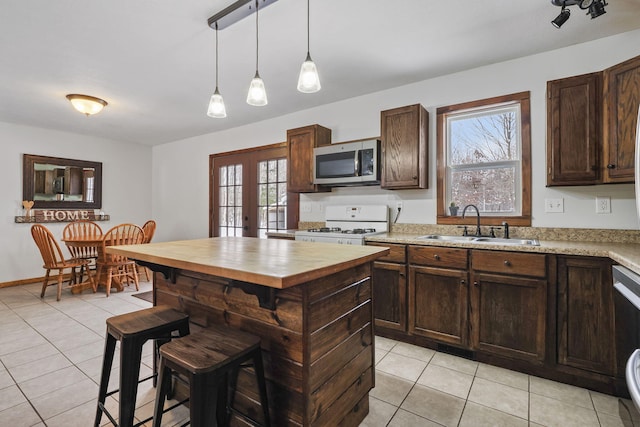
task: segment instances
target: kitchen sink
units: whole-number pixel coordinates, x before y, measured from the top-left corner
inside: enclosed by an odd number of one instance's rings
[[[447,241],[458,242],[468,242],[473,241],[478,237],[470,236],[466,236],[444,235],[437,235],[427,235],[418,237],[418,239],[433,240]]]
[[[487,244],[508,245],[518,245],[539,246],[540,244],[538,240],[534,239],[509,239],[493,237],[462,236],[432,234],[430,235],[421,236],[417,238],[419,239],[441,241],[460,242],[483,243]]]

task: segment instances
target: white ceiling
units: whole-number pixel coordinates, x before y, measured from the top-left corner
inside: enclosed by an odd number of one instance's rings
[[[227,106],[228,118],[215,120],[206,116],[207,103],[215,85],[215,32],[208,27],[207,19],[236,0],[2,0],[0,19],[0,121],[42,127],[136,143],[155,145],[260,121],[315,106],[484,65],[555,49],[640,28],[640,0],[609,0],[605,15],[593,20],[576,6],[569,7],[573,16],[558,30],[549,23],[561,11],[548,0],[442,0],[311,0],[311,54],[319,69],[323,89],[315,94],[303,94],[296,91],[297,74],[306,54],[306,2],[302,0],[280,0],[260,11],[260,73],[266,85],[269,101],[266,107],[252,107],[245,103],[247,87],[255,71],[255,14],[219,31],[219,86]],[[73,110],[64,96],[69,93],[81,93],[104,98],[109,104],[101,114],[88,118]]]

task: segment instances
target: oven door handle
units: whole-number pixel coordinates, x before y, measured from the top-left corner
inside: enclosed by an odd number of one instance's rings
[[[625,374],[627,385],[628,390],[636,408],[640,407],[640,373],[638,369],[640,362],[640,349],[636,349],[631,355],[628,359],[626,365]]]

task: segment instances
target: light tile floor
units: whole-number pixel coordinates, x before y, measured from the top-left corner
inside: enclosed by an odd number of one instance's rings
[[[370,427],[393,426],[400,427],[423,426],[640,426],[640,417],[630,401],[480,363],[427,349],[376,337],[376,387],[370,392],[370,413],[361,425]],[[103,292],[72,295],[66,290],[61,300],[56,302],[54,288],[49,288],[43,301],[39,298],[40,286],[36,284],[0,289],[0,426],[15,427],[47,426],[52,427],[85,427],[93,425],[104,342],[105,321],[108,317],[148,307],[149,303],[131,296],[136,292],[132,286],[107,298]],[[138,395],[136,416],[143,418],[151,415],[155,389],[147,382],[141,385]],[[174,411],[163,418],[163,426],[180,425],[188,416],[187,410]],[[151,346],[146,346],[142,376],[151,372]],[[117,394],[106,403],[117,414]],[[111,378],[117,381],[118,363],[116,358]],[[152,289],[149,282],[141,282],[141,292]],[[102,425],[111,425],[104,416]]]

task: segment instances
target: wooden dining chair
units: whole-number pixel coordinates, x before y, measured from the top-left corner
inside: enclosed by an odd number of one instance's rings
[[[75,281],[76,271],[75,269],[79,267],[86,267],[89,261],[85,259],[65,259],[61,249],[54,236],[45,226],[38,224],[34,224],[31,228],[31,233],[36,244],[42,256],[44,262],[43,267],[46,271],[41,293],[41,298],[43,298],[47,287],[51,270],[57,270],[57,302],[61,297],[63,277],[63,273],[65,269],[71,269],[71,282]],[[95,282],[90,272],[88,270],[88,279],[95,290]]]
[[[149,220],[143,224],[142,229],[144,233],[144,238],[143,243],[150,243],[155,233],[156,227],[156,222],[153,220]],[[137,265],[138,270],[138,274],[141,274],[141,270],[145,275],[146,281],[150,281],[149,270],[145,267]]]
[[[63,230],[63,241],[70,240],[80,239],[95,240],[103,236],[103,232],[100,226],[96,223],[89,220],[78,220],[68,223]],[[66,245],[72,257],[78,259],[85,259],[89,260],[88,269],[91,265],[95,268],[96,261],[98,256],[98,247],[93,245],[82,246],[76,245]],[[84,269],[85,268],[81,267],[79,280],[82,281]]]
[[[105,233],[101,244],[98,248],[97,271],[97,276],[95,288],[96,290],[103,275],[107,275],[105,283],[107,296],[110,295],[111,286],[114,279],[122,285],[126,281],[133,280],[138,291],[139,289],[138,274],[135,266],[135,262],[126,257],[119,255],[106,253],[107,246],[140,244],[143,243],[144,235],[142,228],[134,224],[121,224],[112,228]]]

